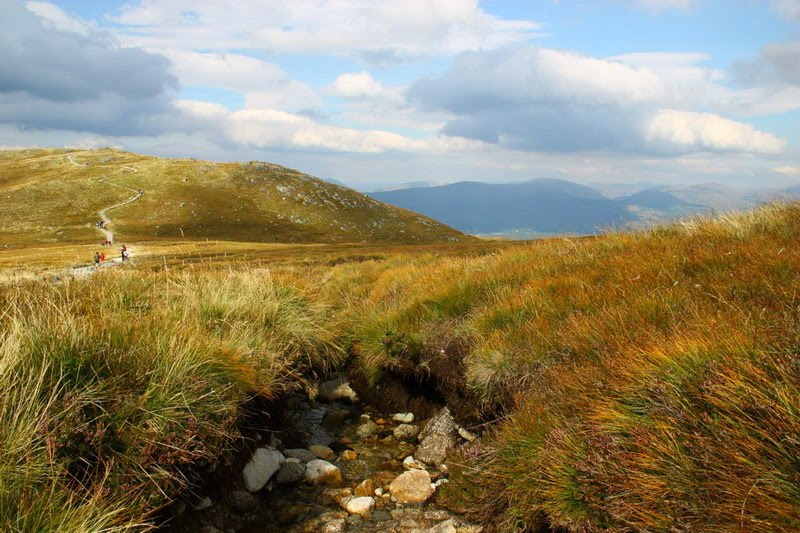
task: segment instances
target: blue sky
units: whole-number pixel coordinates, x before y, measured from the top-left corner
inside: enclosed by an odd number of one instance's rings
[[[412,181],[447,182],[465,179],[499,182],[552,177],[588,182],[725,183],[738,186],[787,186],[800,180],[800,0],[637,0],[553,1],[397,0],[393,1],[189,0],[63,1],[4,2],[0,9],[0,42],[8,52],[0,60],[0,146],[115,146],[156,155],[221,160],[268,160],[365,189]]]

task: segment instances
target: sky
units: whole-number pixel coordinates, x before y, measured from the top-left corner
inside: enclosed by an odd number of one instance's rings
[[[782,187],[800,183],[800,0],[373,0],[61,0],[56,2],[0,0],[0,147],[9,149],[34,146],[113,147],[165,157],[193,157],[217,161],[266,160],[365,190],[406,182],[446,183],[457,181],[511,182],[537,178],[561,178],[583,183],[719,183],[743,187]]]

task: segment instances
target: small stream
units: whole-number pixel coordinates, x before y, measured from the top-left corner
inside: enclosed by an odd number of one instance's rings
[[[478,532],[482,529],[437,506],[435,488],[447,482],[447,465],[427,465],[418,461],[413,465],[409,458],[417,451],[419,444],[413,435],[418,429],[424,429],[427,421],[416,419],[396,431],[403,421],[393,420],[394,413],[382,413],[369,406],[346,401],[318,402],[296,392],[289,393],[269,415],[254,417],[242,431],[250,447],[240,451],[235,458],[209,474],[203,487],[167,510],[167,520],[161,530],[175,533],[194,532],[208,533],[317,532],[429,532],[433,533]],[[338,483],[311,484],[306,480],[278,484],[279,475],[273,475],[263,489],[250,494],[245,488],[242,471],[257,447],[273,447],[287,455],[298,454],[297,449],[310,457],[309,447],[340,470],[343,479]],[[404,472],[424,468],[429,475],[432,496],[420,503],[397,501],[393,494],[402,494],[393,483]],[[358,497],[362,503],[371,499],[375,506],[358,514],[347,511],[348,501]],[[325,446],[321,450],[311,445]]]

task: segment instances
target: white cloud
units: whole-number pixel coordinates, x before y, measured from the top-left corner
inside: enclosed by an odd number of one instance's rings
[[[247,106],[283,108],[290,111],[317,108],[323,104],[319,95],[305,84],[291,79],[285,71],[278,65],[240,54],[228,53],[208,53],[167,50],[162,53],[172,61],[172,70],[184,86],[203,86],[216,87],[237,92],[243,95]]]
[[[410,98],[424,108],[449,112],[451,116],[442,130],[446,134],[481,140],[511,148],[535,151],[585,151],[600,150],[651,153],[684,153],[709,150],[772,153],[780,151],[785,143],[770,134],[758,131],[746,124],[726,119],[718,115],[694,113],[695,108],[732,106],[737,94],[714,81],[724,77],[717,71],[700,67],[695,64],[708,58],[701,54],[636,54],[603,59],[565,51],[523,46],[504,50],[461,54],[441,77],[420,81],[410,89]],[[751,95],[751,106],[761,104]]]
[[[466,50],[493,48],[528,40],[541,28],[540,24],[523,20],[507,20],[488,14],[480,8],[477,0],[398,0],[389,2],[325,0],[298,2],[290,0],[238,0],[232,3],[213,0],[139,0],[125,5],[114,21],[129,28],[123,31],[128,41],[145,46],[191,50],[199,47],[226,50],[241,48],[262,48],[274,53],[317,53],[350,55],[372,62],[395,62],[436,55],[450,55]],[[268,16],[253,16],[254,13],[268,13]]]
[[[778,167],[770,169],[775,172],[788,175],[795,177],[800,177],[800,168],[796,167],[786,166]]]
[[[390,132],[377,130],[360,130],[331,125],[322,124],[310,118],[272,109],[246,109],[231,113],[226,119],[224,131],[227,138],[238,145],[266,148],[302,148],[365,153],[378,153],[390,151],[439,152],[481,148],[481,143],[464,139],[441,136],[423,140],[413,139]]]
[[[652,11],[661,11],[667,9],[685,9],[691,6],[697,0],[635,0],[635,6]]]
[[[555,97],[588,99],[590,103],[603,104],[625,101],[632,104],[663,99],[666,97],[668,89],[664,79],[648,68],[630,66],[620,62],[595,58],[571,52],[543,48],[538,50],[536,57],[530,58],[535,61],[536,75],[549,95]]]
[[[366,71],[354,73],[345,73],[338,76],[330,87],[330,91],[333,95],[345,98],[374,98],[384,94],[384,88],[381,83],[376,80]]]
[[[24,5],[29,11],[37,15],[44,20],[47,26],[63,31],[75,33],[86,36],[97,31],[97,27],[93,24],[65,12],[59,7],[51,3],[42,1],[27,1]]]
[[[724,118],[714,114],[662,109],[645,124],[645,137],[648,142],[674,147],[682,151],[688,149],[699,151],[743,152],[763,154],[778,154],[786,147],[784,141],[768,133],[758,131],[750,125]]]
[[[82,139],[72,146],[76,148],[88,149],[109,148],[124,149],[124,146],[117,138],[104,136],[93,136]]]

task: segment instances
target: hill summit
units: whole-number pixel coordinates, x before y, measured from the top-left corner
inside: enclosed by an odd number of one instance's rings
[[[0,244],[93,242],[99,236],[93,229],[101,210],[108,209],[117,238],[139,241],[187,239],[192,240],[213,239],[250,242],[313,243],[357,242],[397,244],[456,242],[472,239],[432,219],[405,210],[387,205],[354,191],[276,164],[254,161],[246,163],[216,163],[193,159],[165,159],[116,150],[30,149],[0,152],[0,196],[3,206],[0,215]],[[136,192],[142,193],[136,201],[126,202]]]

